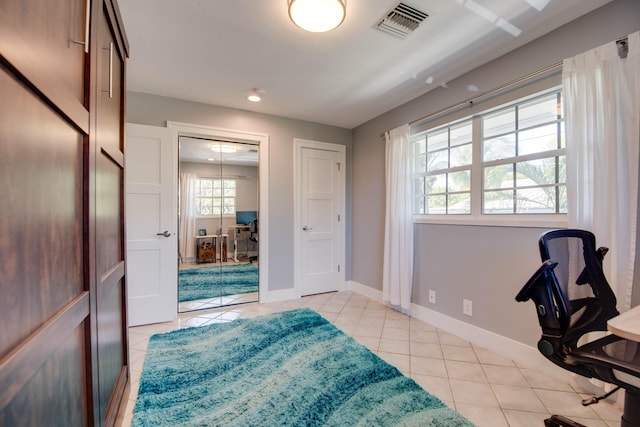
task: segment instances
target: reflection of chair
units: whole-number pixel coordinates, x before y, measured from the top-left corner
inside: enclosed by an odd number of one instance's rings
[[[250,227],[250,235],[249,240],[253,242],[258,243],[258,220],[254,219]],[[249,262],[251,263],[258,260],[258,256],[253,256],[249,257]]]
[[[640,344],[611,334],[584,344],[577,344],[589,332],[606,331],[607,320],[617,315],[616,299],[603,273],[602,264],[607,248],[595,249],[595,237],[591,232],[580,230],[552,230],[540,236],[539,247],[543,264],[529,280],[515,298],[520,302],[532,299],[535,304],[539,322],[542,329],[542,336],[538,343],[538,350],[552,362],[565,369],[588,378],[595,378],[619,386],[603,396],[583,400],[584,406],[594,403],[621,387],[625,389],[625,403],[621,427],[640,426]],[[555,415],[545,421],[545,426],[581,426],[579,424]]]

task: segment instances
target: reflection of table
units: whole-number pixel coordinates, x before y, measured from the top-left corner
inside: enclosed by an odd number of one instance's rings
[[[245,232],[250,232],[251,228],[251,225],[241,225],[239,224],[235,225],[231,225],[228,227],[230,232],[233,230],[233,249],[234,251],[232,260],[239,263],[238,254],[238,237],[243,231],[245,235],[242,240],[245,240],[246,243],[249,237],[249,235]]]
[[[621,314],[608,320],[607,327],[609,331],[616,335],[626,339],[640,342],[640,306],[636,306]]]

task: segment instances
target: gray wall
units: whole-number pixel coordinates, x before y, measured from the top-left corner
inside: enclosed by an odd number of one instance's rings
[[[351,279],[375,289],[381,289],[384,225],[384,142],[381,133],[448,107],[471,97],[466,87],[473,84],[486,91],[590,49],[640,29],[640,0],[615,0],[603,7],[568,24],[516,50],[482,66],[448,83],[448,88],[438,88],[354,129],[353,136],[352,175],[352,242]],[[415,224],[415,273],[413,295],[414,302],[447,315],[533,346],[540,335],[532,305],[514,302],[515,294],[539,265],[536,243],[537,237],[543,229],[531,228]],[[462,311],[462,298],[473,300],[473,317],[463,316]],[[427,289],[437,290],[437,305],[427,303]]]
[[[269,215],[269,290],[278,290],[292,288],[294,275],[293,266],[293,145],[294,137],[343,145],[347,146],[347,207],[346,218],[350,218],[350,171],[352,131],[348,129],[234,109],[135,92],[127,92],[127,122],[157,126],[165,126],[167,121],[173,121],[269,135]],[[350,242],[349,230],[350,224],[346,221],[347,242]],[[348,257],[351,247],[347,244],[347,268],[350,263]],[[348,267],[346,273],[349,278]]]

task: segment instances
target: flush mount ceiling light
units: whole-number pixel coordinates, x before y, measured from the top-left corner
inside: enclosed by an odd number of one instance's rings
[[[339,26],[344,20],[346,13],[346,0],[288,0],[288,10],[290,18],[298,27],[310,32],[327,32]]]
[[[247,99],[252,102],[259,102],[261,101],[261,97],[259,93],[258,92],[254,90],[247,96]]]

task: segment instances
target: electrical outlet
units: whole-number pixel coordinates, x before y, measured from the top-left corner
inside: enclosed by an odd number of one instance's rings
[[[472,316],[472,302],[471,300],[463,299],[463,314],[470,316]]]
[[[436,291],[434,290],[429,290],[428,295],[428,299],[429,303],[436,304]]]

